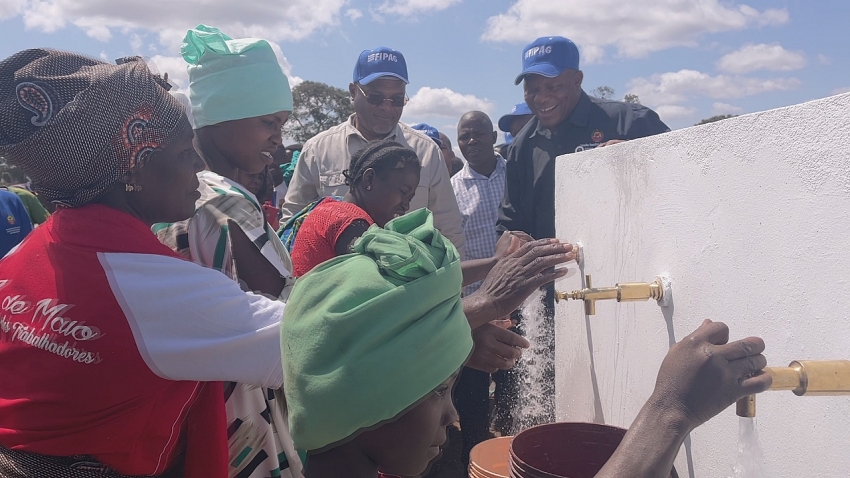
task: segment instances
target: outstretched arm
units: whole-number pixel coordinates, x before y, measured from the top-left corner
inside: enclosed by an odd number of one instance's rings
[[[668,478],[678,451],[686,436],[694,429],[719,413],[740,398],[767,390],[772,381],[770,376],[761,372],[766,365],[766,359],[762,354],[766,346],[760,338],[752,337],[728,343],[729,329],[725,324],[706,320],[697,330],[672,347],[662,363],[653,393],[638,415],[618,448],[595,478]]]

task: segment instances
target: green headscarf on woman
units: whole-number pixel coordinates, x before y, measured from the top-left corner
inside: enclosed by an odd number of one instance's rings
[[[436,455],[445,437],[445,422],[457,416],[451,404],[451,381],[472,351],[471,332],[461,304],[461,273],[459,257],[455,247],[434,228],[431,213],[425,208],[390,221],[384,228],[372,226],[354,245],[354,253],[337,257],[318,266],[297,281],[285,311],[281,335],[287,405],[290,416],[290,430],[297,448],[310,451],[307,474],[326,458],[342,465],[333,453],[344,447],[373,448],[369,458],[386,473],[412,475],[420,473]],[[407,438],[387,437],[399,433]],[[404,425],[412,420],[418,425]]]

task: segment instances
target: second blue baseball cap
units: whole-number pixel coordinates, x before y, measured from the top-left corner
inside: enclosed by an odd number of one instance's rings
[[[388,76],[400,79],[409,84],[408,73],[405,58],[399,51],[386,47],[379,47],[371,50],[364,50],[360,55],[354,68],[353,81],[362,85],[365,85],[378,78]]]
[[[515,78],[516,86],[529,74],[537,74],[548,77],[556,77],[567,69],[579,70],[579,53],[575,44],[569,39],[559,36],[540,37],[523,49],[522,59],[523,63],[523,72]]]
[[[511,112],[501,117],[498,122],[498,126],[501,131],[505,132],[509,132],[511,123],[514,118],[518,116],[529,115],[533,114],[528,106],[525,102],[516,104],[512,109]]]
[[[419,124],[412,125],[411,128],[422,132],[436,142],[438,146],[442,147],[442,141],[440,138],[438,130],[432,126],[425,123],[417,123]]]

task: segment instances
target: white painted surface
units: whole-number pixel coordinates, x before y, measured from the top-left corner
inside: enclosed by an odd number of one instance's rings
[[[733,340],[755,334],[765,338],[769,365],[784,366],[794,359],[850,359],[850,94],[736,118],[597,150],[557,158],[556,215],[558,238],[584,243],[584,272],[592,275],[594,286],[611,286],[618,282],[647,281],[664,272],[672,278],[673,307],[661,308],[654,301],[635,303],[597,302],[597,316],[584,317],[581,302],[557,305],[557,410],[558,420],[602,422],[627,428],[651,392],[659,365],[670,345],[695,329],[705,317],[728,323]],[[850,477],[850,397],[798,397],[789,392],[768,392],[758,397],[758,427],[770,477]],[[695,431],[675,462],[681,477],[729,477],[735,456],[738,427],[734,406]],[[581,289],[581,273],[558,283],[558,290]]]

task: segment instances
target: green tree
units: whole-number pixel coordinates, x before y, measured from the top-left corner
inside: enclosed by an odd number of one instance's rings
[[[730,118],[736,117],[738,115],[734,115],[729,114],[725,115],[718,115],[707,118],[702,120],[698,123],[695,125],[700,125],[714,122]]]
[[[283,135],[302,143],[316,135],[344,121],[354,112],[348,91],[319,82],[305,81],[293,88],[293,110],[288,122],[283,126]]]
[[[626,94],[623,99],[624,102],[629,103],[640,104],[640,100],[638,95],[629,93],[631,94]]]
[[[591,91],[592,96],[604,99],[610,99],[615,95],[615,90],[608,86],[603,85],[596,88]]]

